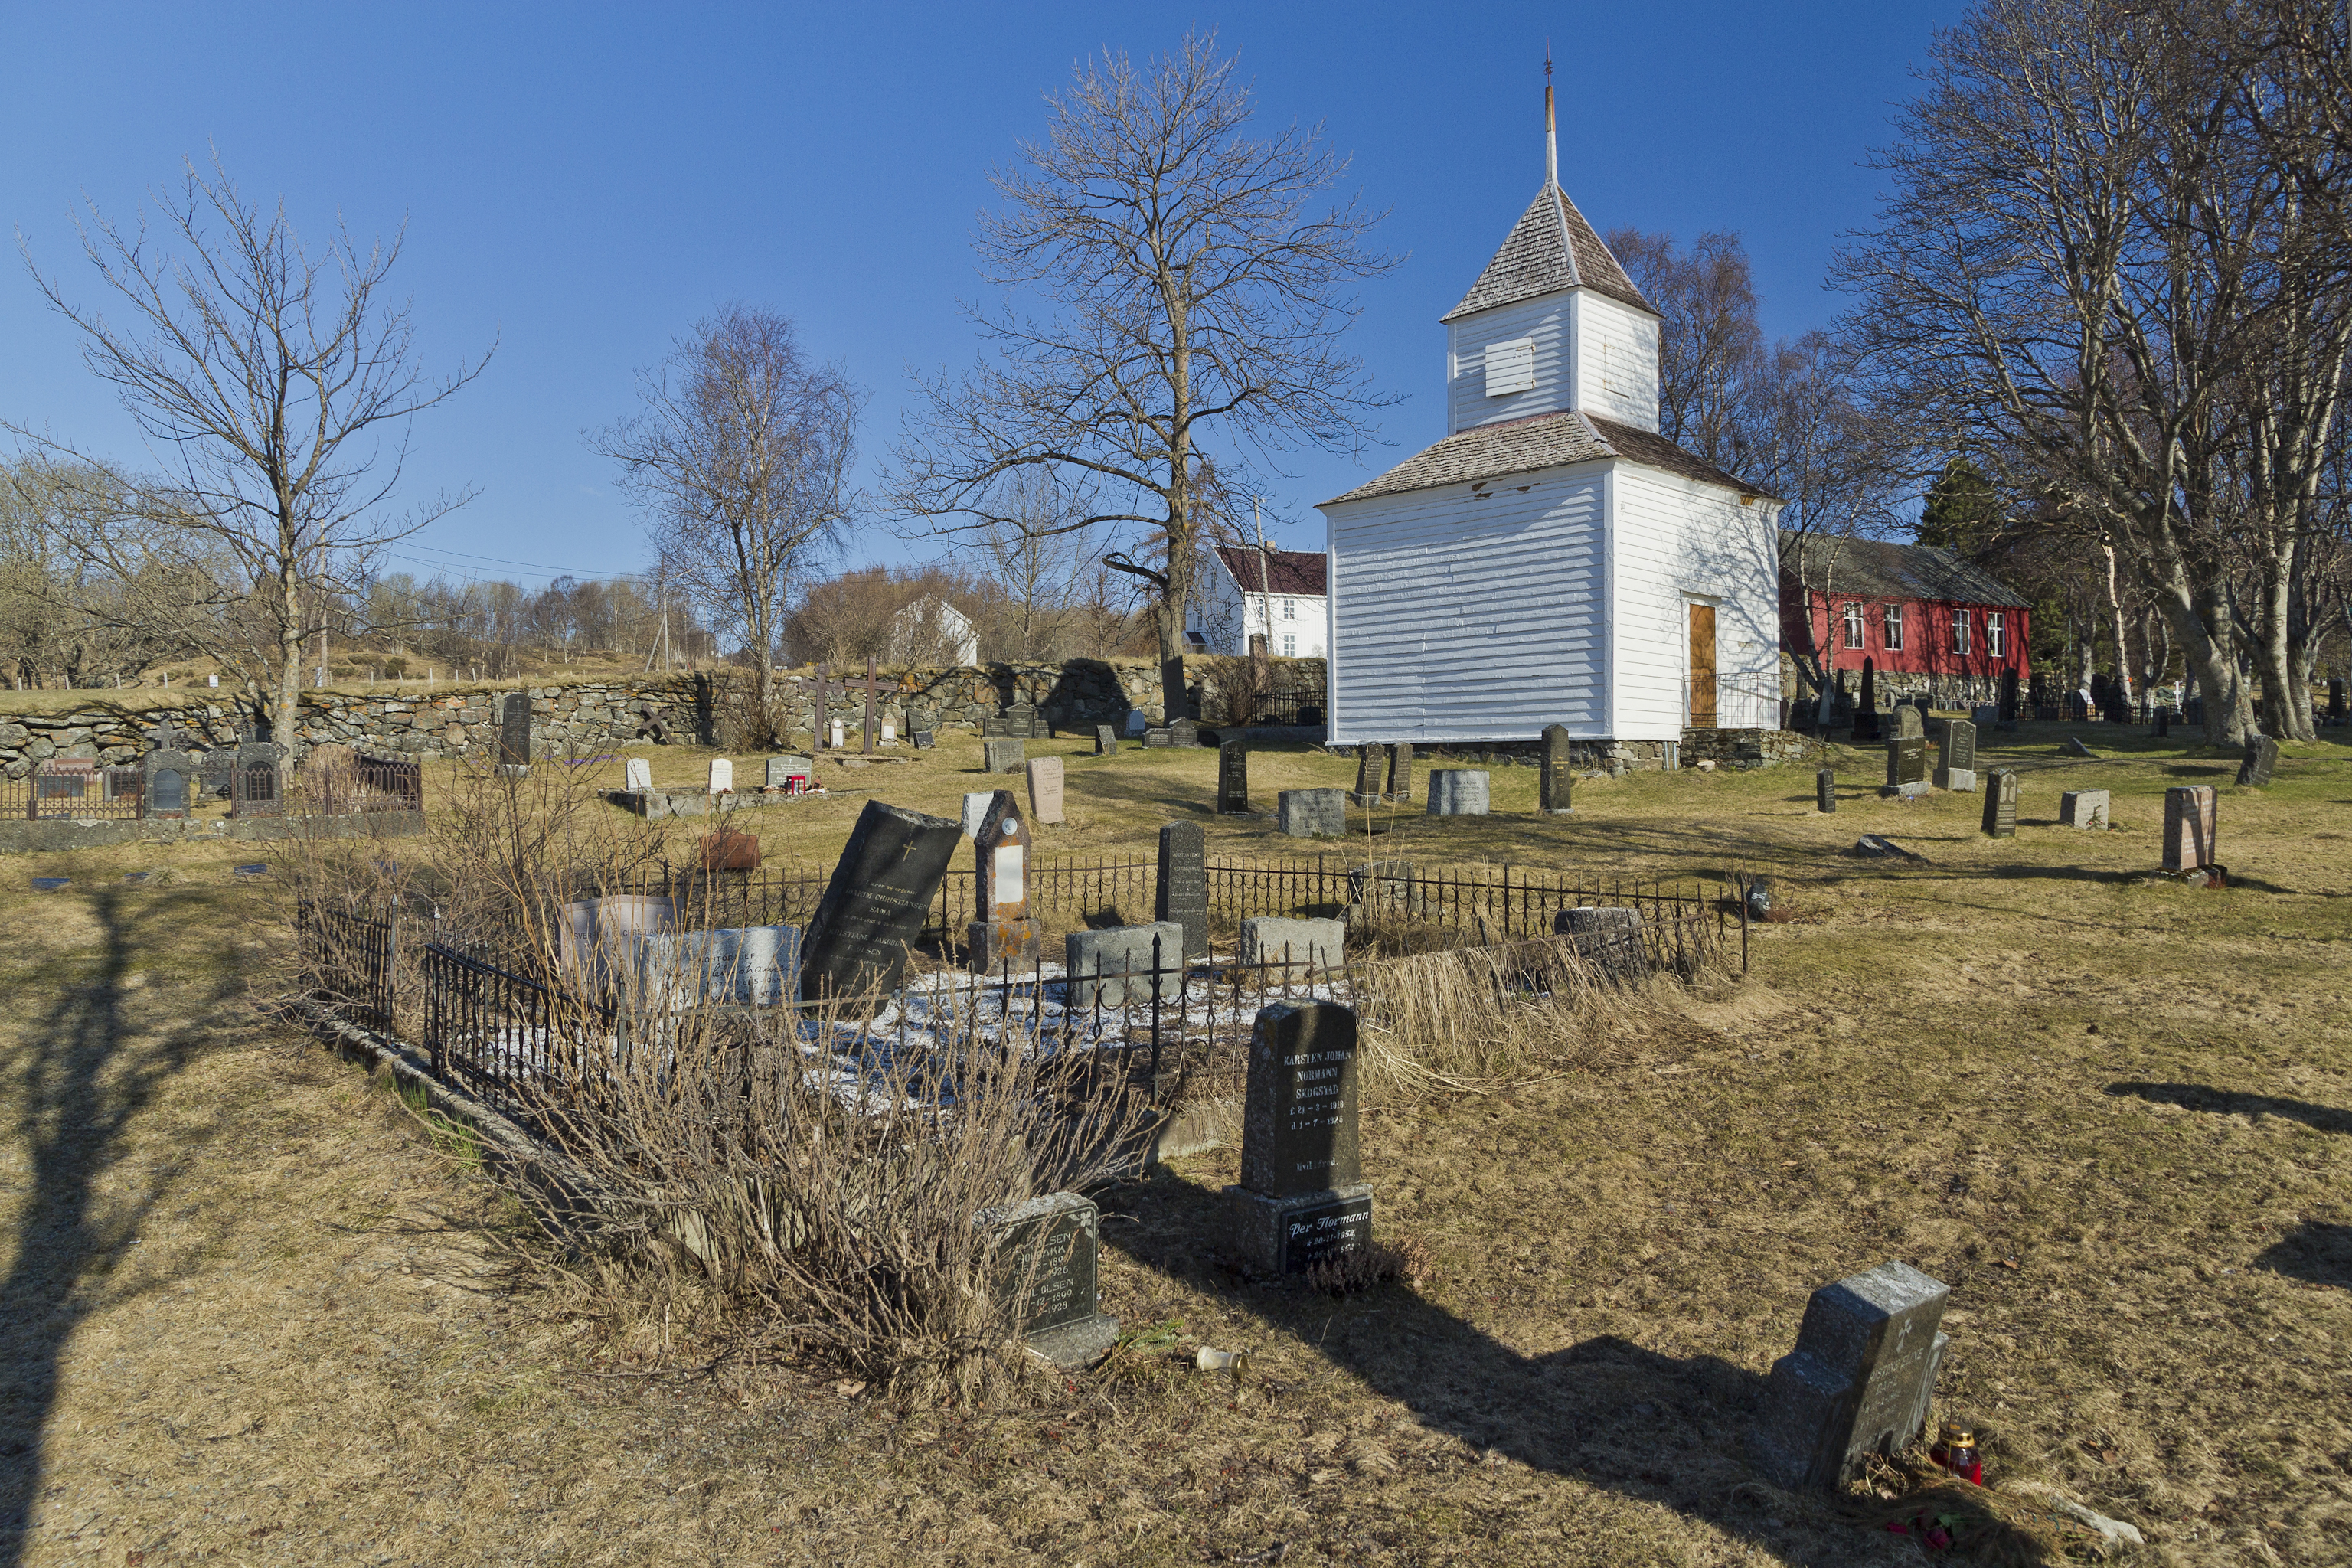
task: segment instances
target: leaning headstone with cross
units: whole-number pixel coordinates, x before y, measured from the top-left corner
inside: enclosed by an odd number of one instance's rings
[[[802,995],[808,1002],[868,1000],[897,988],[962,835],[957,823],[868,800],[803,935],[800,951]]]
[[[1893,1456],[1917,1436],[1925,1426],[1948,1338],[1938,1330],[1949,1292],[1946,1285],[1905,1264],[1892,1261],[1813,1291],[1804,1311],[1794,1350],[1773,1364],[1751,1450],[1759,1469],[1775,1484],[1789,1489],[1831,1490],[1859,1478],[1873,1455]]]

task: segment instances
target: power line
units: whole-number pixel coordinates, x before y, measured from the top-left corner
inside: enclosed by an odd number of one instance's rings
[[[635,577],[651,575],[642,572],[616,572],[569,567],[557,567],[544,563],[531,563],[484,556],[426,544],[404,542],[408,549],[426,551],[436,554],[457,556],[461,559],[485,562],[568,574],[604,578]]]

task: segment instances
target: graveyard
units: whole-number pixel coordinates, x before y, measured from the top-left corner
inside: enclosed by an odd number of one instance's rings
[[[1360,1071],[1352,1015],[1327,1000],[1273,998],[1260,1030],[1300,1076],[1252,1073],[1234,1134],[1002,1223],[1094,1237],[1095,1309],[1066,1315],[1085,1352],[982,1401],[910,1397],[810,1355],[760,1355],[688,1322],[688,1295],[618,1297],[542,1232],[478,1137],[274,1008],[289,937],[285,847],[193,841],[7,857],[9,1174],[27,1247],[5,1299],[12,1402],[42,1423],[38,1484],[1,1499],[27,1559],[313,1561],[362,1551],[400,1561],[1906,1563],[1939,1527],[1956,1562],[2091,1561],[2105,1543],[2039,1486],[2138,1529],[2148,1562],[2315,1562],[2342,1554],[2352,1070],[2338,960],[2352,926],[2352,750],[2331,741],[2280,746],[2267,784],[2239,787],[2240,760],[2125,725],[1981,731],[1965,761],[1920,747],[1833,746],[1811,767],[1577,776],[1564,807],[1538,767],[1422,755],[1403,780],[1297,742],[1230,753],[1062,737],[1005,743],[944,731],[930,747],[805,753],[808,791],[759,795],[764,759],[674,744],[601,759],[531,758],[592,833],[656,834],[668,862],[709,865],[709,835],[756,835],[761,864],[826,879],[877,805],[952,825],[951,934],[910,961],[932,977],[1059,960],[1096,922],[1078,902],[968,901],[1088,866],[1120,927],[1166,922],[1143,872],[1196,829],[1208,864],[1412,862],[1425,887],[1567,879],[1629,899],[1705,887],[1717,945],[1685,974],[1656,973],[1504,1070],[1415,1084]],[[1814,1291],[1894,1262],[1944,1288],[1930,1414],[1974,1429],[1988,1488],[1933,1483],[1922,1456],[1843,1489],[1807,1485],[1759,1451]],[[1277,1214],[1304,1202],[1339,1251],[1386,1247],[1391,1278],[1334,1294],[1289,1273]],[[2203,785],[2221,887],[2165,876],[2168,791]],[[425,769],[427,832],[383,850],[415,858],[468,807],[456,769]],[[655,818],[612,798],[636,789],[702,800],[699,813]],[[1313,1172],[1268,1156],[1302,1128],[1331,1131]],[[1030,787],[1034,760],[1059,762],[1058,802]],[[1213,913],[1205,942],[1229,956],[1244,932]],[[803,952],[834,952],[838,934],[805,924]],[[709,794],[718,760],[744,801]],[[1762,878],[1769,914],[1737,910]],[[1467,916],[1444,942],[1484,946]]]

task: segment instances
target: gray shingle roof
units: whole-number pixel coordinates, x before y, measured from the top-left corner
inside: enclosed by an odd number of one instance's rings
[[[1453,484],[1496,479],[1586,461],[1616,458],[1748,494],[1763,496],[1767,493],[1726,473],[1654,433],[1568,410],[1475,427],[1450,437],[1325,505],[1371,499]]]
[[[1442,321],[1571,287],[1586,287],[1636,308],[1656,314],[1597,234],[1559,186],[1547,182],[1459,305],[1441,318]]]
[[[1840,541],[1781,532],[1780,548],[1784,569],[1799,569],[1804,583],[1818,589],[1825,565],[1834,595],[1868,599],[1941,601],[2030,609],[2032,602],[2006,587],[1982,569],[1948,550],[1863,539]]]

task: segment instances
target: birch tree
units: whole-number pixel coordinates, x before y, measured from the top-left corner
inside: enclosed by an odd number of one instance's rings
[[[894,469],[899,503],[936,531],[1020,525],[995,500],[1004,475],[1033,468],[1074,496],[1090,489],[1103,499],[1092,506],[1041,509],[1055,529],[1122,528],[1136,542],[1105,562],[1149,584],[1169,714],[1182,712],[1184,620],[1194,590],[1199,479],[1213,459],[1229,469],[1301,446],[1346,454],[1361,451],[1365,418],[1386,403],[1339,338],[1359,310],[1351,288],[1393,265],[1368,245],[1379,216],[1331,194],[1348,165],[1326,149],[1319,125],[1255,132],[1255,96],[1211,35],[1196,33],[1141,70],[1117,52],[1081,68],[1068,89],[1048,99],[1048,132],[992,179],[1003,205],[982,219],[976,243],[983,273],[1008,299],[973,313],[988,346],[982,361],[963,376],[922,378]]]
[[[362,246],[341,221],[316,254],[303,245],[280,205],[267,210],[243,197],[216,157],[207,174],[187,163],[180,188],[154,197],[158,232],[121,226],[93,207],[79,230],[84,253],[122,318],[70,298],[62,279],[26,261],[48,304],[80,331],[85,366],[112,386],[145,439],[153,471],[145,476],[37,431],[11,426],[51,455],[81,460],[107,476],[70,542],[87,563],[128,583],[169,583],[186,592],[131,598],[143,614],[172,621],[161,628],[275,696],[266,703],[274,740],[291,754],[306,639],[325,624],[334,601],[360,592],[369,560],[381,546],[415,532],[470,498],[447,495],[404,513],[385,510],[403,473],[410,421],[479,375],[488,353],[436,379],[418,367],[408,306],[384,291],[403,236]]]

